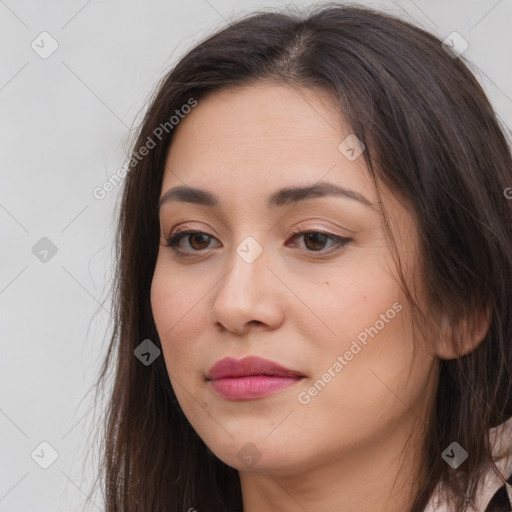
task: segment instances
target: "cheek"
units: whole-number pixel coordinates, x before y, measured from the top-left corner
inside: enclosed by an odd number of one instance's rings
[[[316,350],[317,359],[312,377],[297,398],[298,417],[304,421],[302,428],[306,428],[310,432],[323,432],[324,438],[315,449],[326,450],[364,444],[377,435],[388,435],[404,421],[423,417],[425,407],[433,393],[434,377],[432,370],[433,360],[419,350],[416,359],[413,360],[413,346],[412,333],[409,327],[409,315],[404,301],[402,309],[380,329],[373,330],[379,313],[386,313],[389,301],[383,305],[372,304],[373,312],[366,324],[359,321],[352,323],[349,318],[343,324],[340,319],[338,324],[340,332],[345,329],[346,334],[331,338],[331,344],[327,343],[329,338],[324,336],[324,351]],[[367,334],[364,344],[356,336],[361,333]]]
[[[375,247],[373,252],[367,248],[347,254],[347,258],[340,258],[341,265],[333,269],[320,280],[317,274],[312,278],[297,277],[294,281],[294,290],[308,307],[310,313],[302,316],[297,315],[294,321],[302,319],[302,328],[309,332],[308,338],[316,344],[322,344],[324,349],[331,347],[334,351],[348,349],[353,338],[362,332],[361,338],[364,338],[364,330],[378,322],[379,331],[385,327],[387,331],[390,323],[398,323],[400,314],[392,306],[396,303],[405,304],[403,293],[396,281],[388,270],[383,248]],[[381,315],[385,315],[386,323],[382,323]]]
[[[306,390],[304,401],[312,400],[305,406],[315,410],[314,416],[322,417],[325,422],[331,416],[354,422],[353,427],[360,428],[360,420],[363,416],[367,425],[371,425],[376,411],[398,411],[400,405],[395,395],[414,402],[425,389],[433,361],[419,346],[417,359],[413,361],[414,346],[411,311],[405,296],[396,279],[387,269],[384,259],[373,257],[350,264],[346,261],[346,269],[332,273],[321,293],[309,294],[310,305],[315,314],[303,318],[300,333],[309,343],[314,369],[311,380],[312,387]],[[302,293],[307,293],[308,285],[302,284]],[[413,372],[409,380],[411,366]]]
[[[337,335],[330,338],[324,336],[325,343],[321,358],[305,400],[311,395],[310,410],[312,417],[318,418],[318,423],[333,421],[336,427],[353,432],[375,431],[383,427],[394,423],[412,410],[421,418],[424,406],[433,392],[432,385],[434,359],[422,344],[422,340],[414,340],[411,309],[403,295],[394,287],[384,296],[384,290],[367,297],[360,308],[356,307],[351,308],[348,301],[345,314],[340,314],[335,325]],[[416,342],[416,358],[414,352]]]
[[[154,319],[161,343],[164,357],[170,375],[191,375],[190,369],[195,367],[198,361],[197,354],[198,348],[195,342],[203,331],[207,320],[207,307],[206,302],[201,300],[205,292],[198,287],[199,280],[195,280],[196,286],[190,287],[190,283],[185,281],[176,270],[168,271],[165,266],[158,263],[155,270],[151,287],[151,305]]]
[[[157,264],[154,275],[151,288],[151,302],[154,319],[161,343],[163,356],[171,385],[182,410],[186,417],[195,425],[205,421],[196,398],[201,395],[205,368],[200,356],[205,352],[200,345],[200,333],[204,331],[207,311],[205,302],[200,300],[206,293],[194,287],[190,292],[187,287],[181,286],[185,282],[176,271],[172,272]]]

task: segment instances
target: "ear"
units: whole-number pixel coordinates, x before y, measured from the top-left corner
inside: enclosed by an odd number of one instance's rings
[[[450,326],[447,314],[443,313],[441,324],[436,347],[436,355],[441,359],[449,360],[461,357],[475,350],[485,337],[489,328],[492,316],[492,309],[489,305],[486,309],[480,308],[471,315],[461,320],[454,326]],[[459,347],[454,342],[454,336],[457,336]]]

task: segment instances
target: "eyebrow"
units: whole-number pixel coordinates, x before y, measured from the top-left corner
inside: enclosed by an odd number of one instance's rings
[[[286,187],[278,190],[268,197],[266,205],[270,208],[292,205],[318,197],[336,196],[351,199],[359,202],[375,210],[375,205],[366,198],[357,192],[339,186],[329,182],[320,182],[312,185],[291,187]],[[220,205],[220,201],[212,192],[202,189],[185,186],[178,186],[170,189],[160,198],[157,206],[158,212],[164,203],[175,201],[194,204],[217,209]]]

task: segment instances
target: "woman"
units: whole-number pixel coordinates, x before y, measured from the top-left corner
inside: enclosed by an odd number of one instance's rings
[[[341,511],[510,510],[504,482],[512,472],[510,425],[511,407],[512,209],[504,191],[512,184],[511,151],[487,97],[463,61],[447,51],[436,37],[402,20],[363,7],[323,6],[305,16],[270,12],[252,14],[219,31],[192,49],[161,82],[141,126],[127,173],[119,221],[115,330],[101,376],[115,363],[115,382],[105,427],[106,511]]]

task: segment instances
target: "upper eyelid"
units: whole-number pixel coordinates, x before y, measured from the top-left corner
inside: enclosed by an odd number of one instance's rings
[[[319,233],[336,238],[349,238],[344,236],[335,234],[330,231],[319,228],[297,228],[291,231],[291,236],[298,236],[311,233]],[[168,237],[164,236],[164,238],[169,239],[175,238],[179,235],[185,236],[199,233],[204,234],[212,238],[218,239],[216,236],[211,234],[204,230],[185,227],[183,229],[179,229]]]

